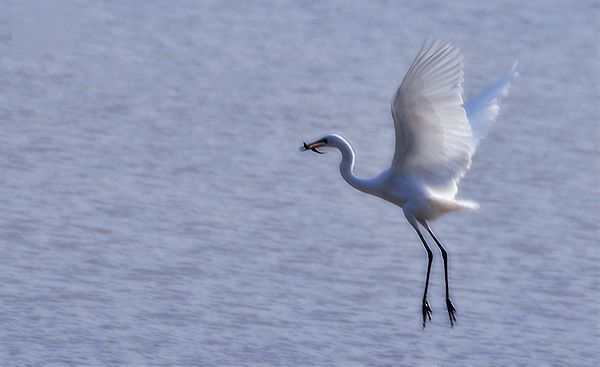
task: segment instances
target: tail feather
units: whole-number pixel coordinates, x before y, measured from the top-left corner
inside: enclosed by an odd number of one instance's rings
[[[450,212],[466,209],[479,209],[479,204],[473,201],[465,200],[444,199],[432,197],[428,199],[430,210],[427,214],[423,213],[419,216],[427,220],[433,220],[441,216]]]

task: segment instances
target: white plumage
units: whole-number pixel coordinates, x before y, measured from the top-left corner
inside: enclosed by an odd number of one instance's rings
[[[427,318],[431,319],[431,309],[427,301],[427,291],[433,254],[419,229],[419,223],[428,231],[440,249],[444,263],[447,309],[452,327],[456,319],[455,309],[449,297],[447,265],[447,254],[427,223],[449,212],[467,208],[479,208],[475,202],[455,199],[459,182],[470,167],[472,157],[478,144],[486,135],[499,113],[498,100],[507,95],[511,80],[518,76],[519,64],[515,63],[508,74],[467,102],[463,102],[461,84],[463,80],[463,57],[457,48],[448,43],[441,46],[439,40],[426,41],[409,69],[393,100],[391,109],[396,135],[396,147],[391,167],[372,179],[357,178],[353,172],[355,154],[349,143],[341,135],[331,134],[310,144],[305,143],[301,150],[312,150],[320,154],[319,147],[331,147],[339,149],[342,155],[340,170],[342,176],[350,185],[359,190],[379,197],[402,207],[406,218],[416,231],[428,254],[428,267],[422,306],[424,328]]]

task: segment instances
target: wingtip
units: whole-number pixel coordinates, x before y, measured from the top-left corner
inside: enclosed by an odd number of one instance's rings
[[[518,58],[514,63],[510,70],[509,74],[513,75],[514,77],[518,77],[520,72],[525,66]]]

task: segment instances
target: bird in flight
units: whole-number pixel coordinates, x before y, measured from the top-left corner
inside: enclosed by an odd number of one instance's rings
[[[447,43],[440,47],[440,40],[426,41],[409,69],[393,99],[391,110],[395,128],[395,150],[391,167],[372,179],[360,178],[354,175],[355,154],[350,144],[341,135],[331,134],[309,144],[304,143],[300,150],[323,154],[322,148],[337,148],[341,153],[340,174],[347,183],[358,190],[381,198],[401,207],[407,220],[415,230],[427,253],[428,263],[422,302],[422,325],[425,329],[427,319],[431,322],[432,311],[427,296],[433,253],[421,231],[419,225],[427,231],[441,252],[444,269],[446,306],[451,326],[456,323],[456,310],[450,298],[448,280],[448,254],[427,223],[447,213],[467,208],[476,210],[479,206],[475,202],[455,199],[459,182],[469,168],[477,146],[491,128],[499,113],[498,101],[507,95],[511,80],[517,77],[521,66],[517,61],[506,75],[465,103],[462,98],[463,64],[459,48]]]

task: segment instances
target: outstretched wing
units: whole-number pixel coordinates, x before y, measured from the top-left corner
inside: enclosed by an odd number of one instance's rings
[[[470,167],[472,156],[475,150],[471,129],[463,104],[462,94],[463,70],[462,56],[458,48],[447,44],[439,46],[439,39],[432,42],[426,41],[407,73],[393,100],[392,111],[396,134],[396,148],[390,172],[392,176],[409,175],[419,180],[432,194],[441,198],[453,199],[457,192],[457,183]]]
[[[472,142],[477,146],[481,140],[485,138],[499,114],[500,108],[498,104],[499,100],[505,97],[508,93],[511,80],[519,76],[519,72],[524,66],[517,61],[514,64],[511,69],[506,75],[472,98],[467,101],[464,106],[473,133]]]

